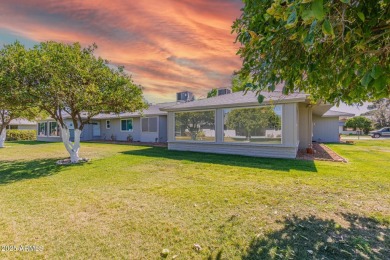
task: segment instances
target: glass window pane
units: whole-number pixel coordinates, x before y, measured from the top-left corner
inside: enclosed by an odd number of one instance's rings
[[[155,118],[149,118],[149,132],[157,132],[157,117],[153,117]]]
[[[142,131],[144,132],[148,132],[149,130],[148,124],[149,118],[143,118],[141,119],[142,123]]]
[[[49,125],[49,135],[52,136],[59,136],[59,129],[56,122],[50,122]]]
[[[121,120],[121,129],[122,131],[126,131],[126,120]]]
[[[276,106],[232,109],[224,109],[224,142],[240,142],[253,143],[276,144],[280,144],[282,141],[282,132],[281,128],[282,122],[282,108],[281,104]]]
[[[44,123],[39,123],[38,126],[38,135],[41,136],[47,136],[47,124],[46,122]]]
[[[202,111],[200,112],[185,112],[175,113],[175,140],[203,141],[215,141],[215,111]]]
[[[134,130],[133,129],[133,127],[132,123],[133,123],[132,119],[128,119],[130,120],[127,120],[127,129],[125,130],[130,131]]]

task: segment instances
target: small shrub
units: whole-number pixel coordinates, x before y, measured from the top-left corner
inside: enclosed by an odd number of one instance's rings
[[[37,134],[36,135],[36,130],[18,130],[10,129],[12,130],[7,130],[6,135],[6,140],[11,141],[23,141],[32,140],[36,140]]]

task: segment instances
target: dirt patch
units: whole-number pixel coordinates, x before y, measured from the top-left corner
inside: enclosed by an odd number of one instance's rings
[[[312,146],[313,150],[313,154],[308,154],[305,149],[299,149],[297,155],[297,159],[306,160],[317,160],[326,161],[343,162],[347,162],[347,160],[339,155],[324,144],[322,143],[313,143]]]

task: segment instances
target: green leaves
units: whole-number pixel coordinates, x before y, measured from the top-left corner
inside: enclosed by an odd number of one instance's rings
[[[382,75],[384,71],[383,71],[382,67],[381,67],[377,65],[375,65],[372,69],[371,73],[370,74],[370,75],[372,78],[377,79]]]
[[[361,83],[364,87],[368,87],[369,83],[371,82],[372,78],[370,74],[372,73],[370,71],[366,73],[363,77],[360,82],[361,82]]]
[[[354,1],[334,1],[312,0],[298,1],[266,0],[245,1],[244,14],[234,24],[233,31],[237,33],[242,47],[239,53],[243,61],[243,68],[239,74],[244,78],[249,77],[253,78],[253,85],[249,88],[255,90],[266,90],[269,85],[276,85],[284,81],[287,92],[304,91],[311,94],[316,99],[322,99],[332,103],[337,103],[341,101],[351,104],[390,96],[390,68],[388,63],[390,39],[386,33],[387,15],[390,1]],[[248,31],[254,31],[265,39],[259,44],[251,44],[250,37],[245,37]],[[267,14],[267,21],[256,19]],[[370,19],[366,17],[370,13]]]
[[[324,34],[325,35],[332,36],[333,39],[335,37],[332,25],[331,24],[327,18],[326,21],[325,19],[322,25],[322,30]]]
[[[295,27],[297,22],[297,13],[295,8],[292,8],[292,11],[290,15],[287,20],[287,24],[285,26],[286,29],[289,29]]]
[[[311,9],[312,15],[313,15],[315,19],[317,19],[319,21],[323,20],[325,13],[324,14],[323,4],[323,0],[315,0],[312,2]]]
[[[365,16],[362,12],[358,12],[357,15],[364,23],[365,20]]]
[[[310,30],[306,37],[304,41],[304,44],[308,45],[312,45],[314,41],[315,33],[315,28],[317,24],[317,22],[318,21],[314,20],[311,25],[310,28]]]
[[[258,98],[258,101],[260,104],[263,103],[265,97],[263,95],[259,94],[257,98]]]

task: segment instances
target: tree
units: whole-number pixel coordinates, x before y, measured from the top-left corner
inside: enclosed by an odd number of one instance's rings
[[[256,108],[252,108],[234,109],[229,112],[226,123],[227,127],[231,129],[235,129],[236,131],[243,130],[248,140],[249,140],[253,132],[257,130],[263,130],[269,127],[270,128],[279,129],[281,125],[280,122],[280,117],[274,112],[274,108],[269,106],[269,107]]]
[[[237,39],[242,45],[238,52],[243,61],[243,67],[239,72],[242,78],[249,76],[253,78],[252,89],[273,91],[278,83],[284,83],[284,89],[285,95],[294,91],[303,91],[311,94],[314,100],[322,99],[331,103],[337,104],[342,101],[348,104],[358,103],[375,99],[386,98],[390,97],[390,68],[389,64],[390,42],[389,32],[390,26],[388,22],[390,2],[386,0],[299,0],[295,1],[277,0],[244,0],[245,5],[241,17],[235,21],[231,31],[237,33]]]
[[[232,83],[231,81],[232,87],[232,92],[237,92],[244,91],[252,86],[252,80],[250,76],[249,75],[243,78],[241,75],[236,72],[232,75]]]
[[[368,106],[368,109],[371,109],[370,114],[375,125],[375,127],[380,128],[386,127],[390,126],[390,99],[384,99],[386,98],[375,101],[372,105]]]
[[[185,133],[185,131],[189,131],[192,140],[197,140],[199,136],[199,135],[202,131],[202,127],[207,126],[212,126],[214,125],[215,117],[215,113],[212,111],[204,111],[200,112],[183,112],[175,113],[176,131],[178,132]]]
[[[47,42],[38,45],[28,52],[29,55],[24,69],[26,73],[24,91],[33,98],[33,103],[46,112],[56,121],[60,129],[61,136],[66,149],[70,153],[71,163],[79,162],[80,136],[85,125],[91,122],[92,118],[101,112],[113,112],[117,113],[125,111],[132,112],[146,107],[142,97],[142,90],[140,86],[135,85],[130,76],[125,73],[122,67],[116,69],[108,67],[108,62],[99,57],[94,56],[96,45],[83,49],[78,43],[70,44]],[[70,132],[64,116],[70,117],[74,127],[74,142],[70,142]]]
[[[366,134],[368,134],[369,130],[371,130],[371,127],[372,123],[370,120],[363,116],[356,116],[358,117],[353,117],[348,119],[345,124],[345,126],[349,128],[353,128],[355,131],[357,130],[361,130]],[[359,131],[359,135],[360,135],[360,131]]]
[[[207,94],[207,98],[209,98],[214,97],[218,95],[218,90],[215,88],[211,89]]]
[[[39,114],[39,110],[29,103],[29,96],[23,94],[18,89],[23,80],[23,75],[19,69],[22,65],[26,56],[26,52],[23,45],[18,42],[10,45],[5,45],[0,51],[0,126],[0,148],[3,148],[6,138],[6,130],[11,121],[17,118],[22,118],[32,120],[36,118]]]

